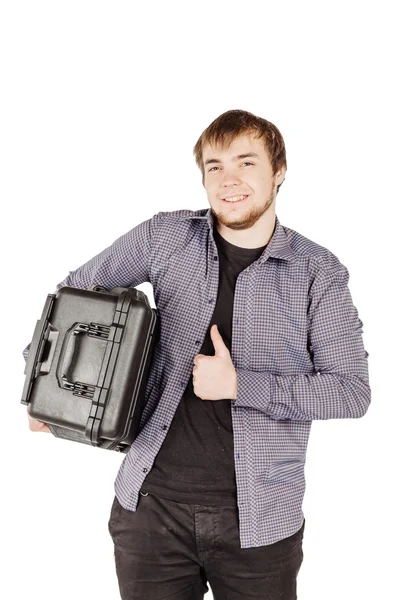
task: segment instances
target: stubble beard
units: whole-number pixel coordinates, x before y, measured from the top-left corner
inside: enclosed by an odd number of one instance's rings
[[[261,206],[252,206],[241,214],[233,217],[229,212],[221,211],[218,215],[213,208],[209,208],[219,223],[223,224],[226,227],[235,230],[244,230],[252,227],[258,220],[272,205],[276,197],[276,187],[273,187],[270,195],[267,201]]]

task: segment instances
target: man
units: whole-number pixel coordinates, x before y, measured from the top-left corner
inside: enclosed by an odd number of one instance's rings
[[[69,276],[59,286],[135,286],[147,280],[152,283],[161,326],[146,390],[146,404],[141,417],[140,432],[123,461],[115,482],[115,496],[108,525],[115,547],[116,569],[122,598],[194,600],[203,598],[210,584],[215,600],[253,598],[296,599],[296,579],[303,559],[302,544],[305,521],[301,506],[305,489],[304,468],[308,440],[312,419],[362,418],[370,403],[367,354],[362,342],[362,325],[348,289],[348,271],[333,253],[291,229],[281,225],[275,213],[276,196],[286,174],[285,144],[279,130],[271,123],[248,112],[235,110],[222,114],[202,134],[193,149],[210,205],[208,209],[161,212],[134,228]]]

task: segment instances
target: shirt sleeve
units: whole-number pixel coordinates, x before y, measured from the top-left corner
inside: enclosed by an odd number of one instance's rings
[[[116,240],[109,246],[75,270],[70,272],[56,287],[56,292],[61,288],[67,286],[83,289],[87,289],[95,285],[100,285],[108,289],[115,287],[134,287],[150,279],[152,241],[158,214],[140,223]],[[27,360],[30,344],[22,351],[25,361]]]
[[[362,338],[363,324],[353,303],[348,285],[349,273],[345,266],[340,263],[340,267],[332,271],[319,269],[311,285],[308,312],[308,347],[315,369],[314,374],[278,375],[267,372],[257,372],[237,367],[237,397],[232,406],[254,408],[264,412],[272,418],[280,420],[284,419],[301,420],[344,418],[359,418],[365,414],[369,406],[371,399],[367,361],[369,354],[365,351]]]

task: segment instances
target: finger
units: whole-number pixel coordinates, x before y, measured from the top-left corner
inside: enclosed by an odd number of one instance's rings
[[[29,429],[35,432],[39,431],[46,432],[51,432],[49,428],[46,424],[35,419],[31,417],[28,412]]]
[[[50,429],[49,428],[46,424],[43,423],[41,424],[42,426],[39,431],[43,432],[47,432],[51,433]]]

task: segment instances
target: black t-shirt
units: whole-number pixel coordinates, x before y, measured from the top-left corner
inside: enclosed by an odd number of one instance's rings
[[[230,399],[214,401],[202,400],[194,394],[192,376],[188,384],[179,404],[166,437],[156,457],[153,466],[143,484],[141,491],[172,500],[193,504],[221,506],[236,506],[236,484],[234,458],[233,436]],[[238,247],[225,240],[214,226],[214,238],[218,249],[219,259],[219,282],[218,295],[215,309],[199,354],[215,355],[210,335],[211,325],[216,324],[226,346],[231,350],[231,340],[233,305],[236,280],[240,272],[260,257],[266,245],[252,249]]]

